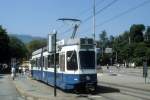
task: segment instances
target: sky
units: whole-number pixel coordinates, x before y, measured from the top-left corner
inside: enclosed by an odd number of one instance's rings
[[[57,30],[58,34],[57,33],[58,38],[68,38],[71,36],[73,29],[72,30],[73,25],[72,24],[74,23],[67,21],[60,21],[57,19],[62,18],[73,18],[80,19],[81,21],[80,26],[77,32],[77,37],[92,37],[93,31],[93,20],[91,16],[92,16],[93,12],[93,2],[94,0],[0,0],[0,25],[1,25],[6,29],[8,33],[13,34],[19,34],[36,36],[47,37],[47,34],[52,32],[54,29]],[[96,12],[102,10],[100,13],[96,14],[95,19],[96,17],[96,30],[95,35],[96,33],[96,38],[97,40],[99,35],[105,29],[109,37],[109,35],[117,36],[121,34],[125,31],[129,29],[132,24],[143,24],[146,26],[150,26],[150,0],[95,0],[96,3]],[[108,5],[114,1],[114,3],[106,8],[107,4]],[[142,3],[146,1],[147,2],[143,4],[145,5],[139,5]],[[127,11],[128,9],[132,9],[132,8],[135,10],[131,10]],[[86,21],[85,20],[90,17],[90,19]]]

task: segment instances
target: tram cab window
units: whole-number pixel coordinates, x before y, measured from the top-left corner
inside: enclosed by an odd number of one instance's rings
[[[79,53],[80,61],[81,69],[94,69],[95,67],[95,52],[93,51],[80,51]]]
[[[67,54],[67,59],[66,57],[67,61],[67,69],[70,70],[77,70],[78,69],[77,60],[77,56],[76,51],[68,51]]]

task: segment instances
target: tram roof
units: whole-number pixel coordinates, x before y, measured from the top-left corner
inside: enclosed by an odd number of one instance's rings
[[[72,39],[65,39],[58,41],[57,41],[56,45],[57,43],[57,47],[58,47],[63,46],[61,47],[65,46],[78,45],[95,45],[95,43],[93,39],[91,38],[76,38]],[[42,52],[47,51],[48,47],[47,49],[47,45],[46,47],[43,47],[33,52],[32,55],[36,55],[41,53]],[[55,48],[57,49],[59,48]]]
[[[46,51],[47,51],[47,46],[45,47],[43,47],[33,52],[32,55],[40,54],[43,50],[43,52]]]
[[[74,45],[94,45],[94,40],[91,38],[75,38],[73,39],[65,39],[67,40],[64,39],[57,42],[57,45],[60,46]]]

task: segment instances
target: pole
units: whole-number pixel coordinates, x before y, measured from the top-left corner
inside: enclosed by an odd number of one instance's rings
[[[93,5],[93,30],[94,42],[95,40],[95,0],[94,0]]]
[[[56,95],[56,83],[57,85],[56,80],[56,69],[57,71],[56,66],[56,36],[57,32],[54,30],[53,34],[48,34],[48,52],[54,54],[54,81],[53,79],[54,87],[54,95],[56,98],[57,93]]]
[[[55,40],[54,38],[55,42],[54,55],[54,95],[56,98],[57,93],[56,92],[56,36],[57,32],[55,32],[54,34]]]

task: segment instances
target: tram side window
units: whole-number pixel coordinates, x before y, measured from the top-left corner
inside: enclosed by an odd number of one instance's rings
[[[55,68],[54,67],[54,54],[50,55],[49,56],[49,67]],[[59,67],[59,55],[60,54],[56,53],[56,66]]]
[[[59,67],[59,53],[56,53],[56,66]]]
[[[34,59],[32,60],[31,61],[31,67],[36,67],[36,60]]]
[[[44,66],[46,70],[48,67],[48,57],[44,57]]]
[[[60,55],[60,69],[61,71],[65,71],[65,55],[63,54],[64,55]]]
[[[77,56],[76,51],[68,51],[67,54],[67,59],[66,57],[67,61],[67,69],[70,70],[77,70],[78,67],[77,62]]]
[[[37,67],[37,57],[35,60],[35,67]]]
[[[53,68],[54,66],[54,54],[50,55],[50,67]]]
[[[50,68],[50,55],[48,55],[48,68]]]
[[[40,58],[37,58],[36,60],[36,64],[39,69],[40,67]]]

